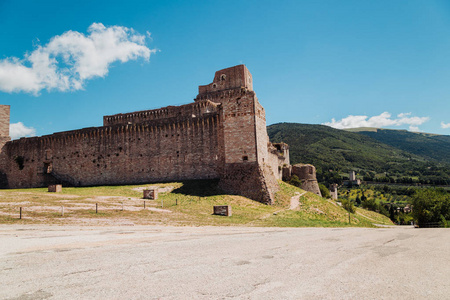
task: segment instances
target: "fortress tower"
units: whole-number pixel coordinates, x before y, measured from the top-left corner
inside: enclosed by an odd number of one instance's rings
[[[279,159],[284,158],[281,154],[269,152],[270,146],[266,128],[265,111],[259,102],[253,89],[252,76],[244,64],[221,70],[216,72],[212,83],[199,87],[199,93],[195,100],[196,102],[208,100],[215,103],[220,104],[222,124],[220,131],[219,152],[222,159],[220,186],[229,192],[241,194],[253,199],[258,199],[263,203],[273,203],[274,193],[278,187],[276,179],[281,179],[278,169],[280,164]]]
[[[9,141],[10,141],[9,131],[10,123],[10,106],[8,105],[0,105],[0,170],[1,170],[2,166],[6,165],[7,164],[7,160],[6,160],[4,155],[1,154],[1,152],[5,144]],[[0,186],[8,186],[7,175],[0,171]]]
[[[41,137],[25,138],[7,142],[1,153],[0,175],[7,179],[0,182],[3,187],[16,188],[45,186],[54,183],[76,186],[119,184],[136,184],[154,182],[199,179],[219,179],[219,184],[225,191],[242,195],[267,204],[273,203],[274,194],[278,187],[277,179],[281,179],[282,166],[289,163],[289,153],[287,144],[272,145],[269,141],[266,129],[265,113],[253,90],[251,74],[243,64],[216,72],[212,83],[199,87],[199,93],[194,102],[180,106],[170,106],[158,109],[104,116],[103,126],[57,133]],[[0,137],[6,134],[9,127],[9,117],[0,123]],[[2,106],[0,113],[9,114],[9,106]]]
[[[0,105],[0,148],[8,141],[10,140],[9,132],[10,122],[10,106],[8,105]]]

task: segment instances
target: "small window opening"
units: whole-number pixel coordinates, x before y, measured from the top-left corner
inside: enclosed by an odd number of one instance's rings
[[[16,156],[15,159],[14,159],[18,166],[19,170],[23,170],[24,168],[24,157],[22,156]]]
[[[248,156],[243,156],[243,161],[248,161]]]
[[[44,173],[49,174],[52,172],[52,164],[50,163],[44,163]]]

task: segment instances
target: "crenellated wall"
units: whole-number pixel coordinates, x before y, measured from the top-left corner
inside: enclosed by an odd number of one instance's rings
[[[84,129],[68,132],[58,133],[48,136],[21,139],[10,142],[5,146],[4,153],[9,163],[7,169],[9,187],[28,187],[43,186],[53,179],[64,181],[72,185],[79,186],[107,184],[131,184],[156,181],[162,181],[219,178],[218,169],[218,137],[217,133],[220,126],[220,119],[218,113],[177,122],[173,122],[161,120],[153,123],[144,123],[133,125],[119,125]],[[23,161],[20,166],[18,159]]]
[[[177,121],[188,118],[193,118],[204,115],[218,113],[220,108],[220,104],[206,100],[179,106],[170,106],[158,109],[134,112],[130,113],[118,114],[103,117],[103,126],[108,126],[120,124],[133,124],[166,119],[170,119],[174,121]]]

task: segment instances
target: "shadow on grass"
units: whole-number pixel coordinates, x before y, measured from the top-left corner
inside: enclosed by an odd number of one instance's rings
[[[221,195],[226,193],[218,187],[219,179],[215,179],[213,180],[197,180],[183,181],[181,187],[173,190],[172,193],[177,194],[181,194],[186,195],[203,197]]]

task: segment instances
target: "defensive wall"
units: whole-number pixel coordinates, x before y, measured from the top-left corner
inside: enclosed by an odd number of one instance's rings
[[[199,87],[199,93],[194,102],[180,106],[171,106],[159,109],[112,115],[103,117],[103,126],[57,133],[40,137],[25,138],[9,141],[9,107],[0,105],[0,116],[8,114],[0,123],[0,134],[2,150],[0,156],[0,186],[8,188],[40,187],[55,183],[78,186],[125,184],[136,184],[163,181],[173,181],[195,179],[220,179],[219,184],[225,191],[246,196],[252,199],[270,204],[278,187],[277,180],[282,178],[282,167],[289,164],[289,150],[286,144],[273,145],[268,141],[264,109],[259,102],[253,89],[252,76],[244,64],[215,72],[213,83]]]

